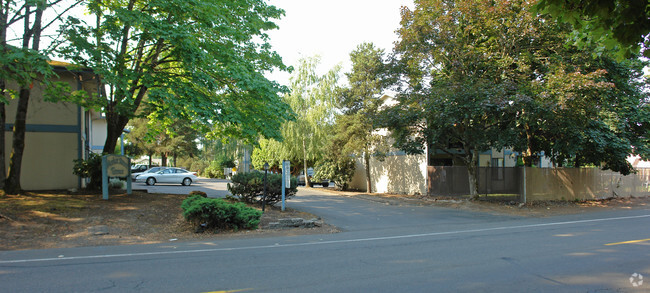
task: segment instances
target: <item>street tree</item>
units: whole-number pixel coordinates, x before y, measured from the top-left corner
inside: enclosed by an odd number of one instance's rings
[[[518,141],[526,147],[514,147],[523,150],[524,162],[529,166],[537,154],[543,153],[559,166],[566,165],[577,167],[592,165],[628,174],[634,170],[626,158],[631,154],[637,154],[644,158],[649,158],[648,145],[650,125],[646,116],[648,107],[647,83],[642,73],[646,63],[636,58],[620,61],[610,56],[601,56],[594,59],[588,51],[581,54],[564,55],[564,60],[536,81],[536,92],[532,99],[521,100],[517,105],[521,109],[517,114]]]
[[[470,194],[474,197],[478,195],[477,174],[479,153],[503,145],[505,140],[503,128],[510,118],[509,111],[508,84],[504,78],[505,61],[502,41],[509,41],[509,22],[517,19],[522,7],[483,1],[424,0],[415,2],[415,9],[402,8],[401,27],[398,31],[399,39],[395,48],[397,72],[402,77],[400,93],[397,98],[398,103],[384,111],[382,125],[391,130],[397,147],[411,154],[423,153],[427,147],[430,152],[443,151],[468,167]]]
[[[140,150],[145,154],[149,156],[149,164],[151,167],[151,158],[155,153],[161,156],[163,166],[168,166],[167,162],[168,158],[172,157],[174,166],[176,166],[178,156],[185,156],[192,157],[198,155],[198,149],[197,145],[199,136],[198,132],[192,128],[191,122],[180,120],[175,122],[170,128],[162,128],[159,122],[145,118],[135,118],[130,121],[129,127],[130,132],[126,135],[127,140],[134,144]]]
[[[253,160],[259,164],[264,160],[268,160],[269,164],[274,163],[281,164],[282,160],[287,159],[295,163],[299,163],[306,175],[308,168],[323,158],[323,150],[334,122],[336,92],[336,88],[339,76],[340,66],[335,67],[322,76],[315,72],[320,61],[319,57],[300,59],[299,64],[290,79],[290,92],[284,95],[284,100],[296,114],[295,120],[286,122],[281,126],[282,140],[270,141],[261,140],[260,145],[266,149],[256,148],[253,153]],[[308,177],[306,185],[309,186]],[[256,169],[261,166],[255,165]]]
[[[399,42],[396,47],[397,63],[403,78],[404,90],[398,97],[399,104],[386,111],[385,122],[393,131],[397,145],[408,152],[422,152],[424,146],[429,146],[429,151],[444,151],[468,167],[472,195],[476,195],[476,161],[479,153],[491,148],[512,147],[521,153],[527,166],[532,165],[535,157],[543,153],[559,164],[571,160],[574,166],[596,165],[626,174],[631,170],[624,157],[631,153],[640,153],[647,149],[648,126],[646,117],[648,100],[638,60],[616,61],[606,55],[594,57],[590,50],[570,45],[571,27],[534,13],[532,1],[483,2],[469,1],[417,1],[415,11],[404,10]]]
[[[66,84],[53,81],[56,75],[48,62],[48,57],[57,44],[56,40],[51,42],[46,42],[44,33],[50,30],[54,30],[68,11],[78,5],[80,1],[47,0],[29,1],[1,0],[0,5],[0,88],[0,130],[0,162],[0,166],[4,166],[6,153],[4,146],[5,142],[5,135],[6,115],[5,106],[13,97],[18,99],[12,137],[13,137],[8,174],[6,174],[4,167],[0,169],[0,184],[8,194],[18,193],[21,189],[20,181],[25,140],[27,111],[33,87],[38,86],[44,88],[44,99],[50,101],[56,101],[70,96],[70,87]],[[8,88],[10,82],[17,84],[19,89],[15,91]]]
[[[346,157],[352,155],[362,157],[365,168],[367,192],[372,192],[370,165],[370,158],[372,154],[380,155],[377,158],[382,158],[386,151],[383,136],[375,133],[377,116],[383,103],[382,93],[389,83],[389,73],[385,59],[383,50],[375,47],[373,43],[363,43],[350,53],[350,58],[352,62],[352,71],[346,74],[350,86],[339,90],[338,102],[344,114],[337,117],[334,133],[336,144],[341,146],[340,152],[337,148],[329,148]],[[346,165],[334,159],[335,165]]]
[[[269,45],[267,31],[278,27],[272,22],[285,12],[260,0],[247,1],[189,0],[91,0],[86,3],[88,11],[94,18],[94,23],[87,23],[81,18],[71,18],[70,28],[66,31],[70,44],[60,53],[78,64],[92,68],[106,86],[97,104],[106,113],[107,137],[104,147],[105,154],[112,152],[123,129],[143,105],[150,106],[149,117],[167,126],[181,119],[192,119],[195,128],[214,137],[237,137],[251,142],[260,137],[280,138],[280,125],[293,117],[289,106],[282,102],[278,94],[284,90],[282,86],[264,77],[264,72],[288,69]]]

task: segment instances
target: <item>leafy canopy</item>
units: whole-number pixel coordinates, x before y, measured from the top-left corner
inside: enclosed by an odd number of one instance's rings
[[[281,17],[285,12],[260,0],[223,1],[219,0],[106,0],[88,2],[88,10],[97,20],[97,26],[72,17],[66,34],[71,43],[61,53],[77,63],[93,69],[109,87],[97,105],[107,113],[108,135],[105,149],[109,149],[126,124],[142,105],[147,105],[149,117],[169,126],[179,119],[191,119],[194,127],[215,137],[238,137],[254,143],[258,136],[277,138],[281,136],[279,129],[282,122],[292,119],[293,115],[288,105],[282,102],[278,94],[286,89],[264,77],[264,73],[275,69],[287,70],[279,55],[270,48],[267,31],[278,27],[271,21]]]

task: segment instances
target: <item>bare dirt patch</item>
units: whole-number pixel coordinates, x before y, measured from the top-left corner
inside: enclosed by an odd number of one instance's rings
[[[70,194],[63,192],[49,192],[35,193],[29,192],[22,195],[14,195],[0,196],[0,250],[13,250],[70,247],[156,243],[175,241],[188,241],[219,238],[284,236],[333,233],[339,232],[336,228],[325,224],[320,227],[308,228],[274,229],[268,228],[270,222],[276,222],[282,218],[302,218],[308,220],[317,216],[290,209],[283,212],[277,207],[267,207],[257,230],[223,231],[206,231],[202,233],[196,233],[196,228],[185,221],[182,216],[181,203],[187,196],[183,195],[151,194],[143,192],[135,192],[131,195],[123,194],[111,194],[108,200],[103,200],[101,194]]]
[[[120,194],[112,194],[108,200],[103,200],[101,194],[70,194],[63,192],[43,192],[18,195],[0,196],[0,250],[12,250],[91,246],[139,244],[255,237],[287,236],[311,234],[325,234],[338,232],[337,228],[326,224],[313,228],[270,229],[269,224],[283,218],[301,218],[308,220],[318,216],[290,209],[283,212],[277,207],[268,207],[262,217],[259,229],[252,231],[247,230],[195,233],[196,228],[183,219],[180,205],[187,195],[149,194],[145,192],[136,192],[132,195]],[[434,197],[334,191],[332,188],[324,190],[343,196],[350,196],[392,205],[411,205],[434,206],[470,211],[533,217],[544,217],[567,214],[587,213],[597,211],[623,209],[650,209],[650,198],[615,198],[604,200],[573,202],[541,202],[522,205],[506,200],[483,198],[479,200],[470,200],[462,198],[438,198]]]

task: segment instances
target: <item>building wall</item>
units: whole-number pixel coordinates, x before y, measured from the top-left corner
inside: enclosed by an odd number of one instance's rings
[[[26,190],[44,190],[78,188],[83,186],[82,180],[72,173],[75,159],[85,158],[86,154],[85,147],[88,139],[85,130],[89,126],[84,118],[84,110],[75,104],[60,102],[53,103],[44,101],[42,97],[43,91],[41,85],[36,84],[32,89],[28,106],[25,141],[25,146],[21,171],[21,187]],[[8,170],[12,148],[12,129],[15,118],[18,99],[12,99],[6,108],[7,116],[5,134],[5,168]],[[75,90],[84,84],[78,82],[74,74],[66,71],[58,71],[59,81],[64,81],[70,84],[71,89]],[[90,83],[84,89],[91,92],[96,88],[96,83]],[[16,84],[9,84],[9,88],[17,89]]]
[[[105,117],[99,113],[95,112],[91,112],[91,117],[92,127],[90,130],[90,137],[92,143],[90,147],[91,147],[91,151],[97,153],[102,154],[103,148],[107,135],[107,125]]]
[[[373,157],[370,162],[371,167],[370,170],[372,181],[372,192],[379,193],[406,194],[426,194],[426,180],[427,164],[425,155],[406,155],[400,152],[397,152],[386,157],[383,162],[378,160]],[[350,183],[350,188],[360,190],[367,191],[366,183],[365,168],[361,158],[356,159],[356,168],[355,173]]]
[[[27,132],[21,172],[21,187],[26,190],[49,190],[79,188],[79,177],[73,174],[73,161],[78,155],[77,133],[58,133],[36,132]],[[8,158],[11,150],[12,138],[12,134],[8,131],[5,143]],[[7,159],[6,165],[8,168],[9,162]]]

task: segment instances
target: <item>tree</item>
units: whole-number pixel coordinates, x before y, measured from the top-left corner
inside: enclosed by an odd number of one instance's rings
[[[3,0],[0,4],[0,65],[0,88],[3,94],[0,103],[0,144],[0,166],[5,165],[4,132],[6,120],[5,104],[8,103],[7,95],[11,97],[17,97],[18,101],[13,131],[13,138],[8,175],[5,180],[0,180],[2,185],[7,193],[14,194],[21,191],[20,178],[22,167],[22,161],[25,144],[26,116],[32,89],[36,84],[41,84],[45,91],[45,99],[53,101],[61,99],[69,93],[69,87],[61,83],[55,83],[52,79],[55,75],[47,57],[58,42],[54,42],[48,47],[41,46],[44,31],[49,27],[58,22],[69,10],[77,5],[79,1],[66,2],[67,6],[59,7],[63,0],[48,1],[44,0],[32,1],[25,1]],[[7,84],[10,80],[17,83],[20,89],[16,92],[7,90]],[[8,41],[9,31],[20,35],[12,42]],[[45,15],[45,11],[53,11],[54,18],[48,19]],[[5,178],[5,169],[2,167],[0,171],[0,178]],[[55,7],[64,9],[56,11],[52,8]],[[9,43],[19,43],[14,46]]]
[[[295,121],[286,122],[282,127],[282,142],[277,142],[260,140],[260,146],[266,146],[265,151],[257,147],[253,154],[253,161],[263,165],[262,158],[270,163],[274,162],[280,164],[283,159],[288,159],[294,162],[299,162],[306,175],[308,168],[323,158],[323,149],[327,141],[327,137],[331,131],[334,118],[334,107],[336,86],[340,66],[335,67],[323,76],[318,76],[316,69],[319,62],[319,57],[301,59],[299,64],[291,78],[290,92],[283,97],[285,101],[297,115]],[[308,178],[305,186],[309,186]],[[261,168],[260,164],[254,167]],[[266,154],[260,156],[260,152]]]
[[[594,59],[587,51],[580,55],[586,58],[569,68],[567,59],[560,68],[549,72],[538,79],[539,92],[524,104],[520,104],[522,109],[517,115],[517,121],[521,142],[525,142],[525,156],[543,153],[558,165],[568,164],[577,167],[593,165],[619,172],[626,175],[633,171],[627,159],[630,154],[637,154],[645,158],[649,157],[647,139],[650,134],[650,125],[646,116],[648,104],[647,93],[647,83],[642,76],[645,63],[637,59],[618,61],[611,57],[603,56]],[[570,60],[574,62],[579,59],[580,54],[573,54]],[[526,165],[530,165],[530,160],[525,157]]]
[[[152,158],[155,153],[156,144],[153,137],[149,132],[148,120],[145,118],[134,118],[129,121],[129,130],[130,132],[125,135],[126,140],[135,146],[140,152],[136,154],[130,154],[133,155],[147,155],[149,158],[148,166],[151,167],[152,165]]]
[[[329,140],[325,146],[324,151],[325,155],[314,175],[315,180],[329,179],[334,181],[338,188],[346,190],[355,172],[356,166],[353,156],[354,151],[348,148],[352,147],[348,144],[348,140],[353,140],[355,136],[359,135],[362,137],[367,134],[367,130],[364,124],[358,120],[353,120],[362,118],[360,114],[354,114],[350,115],[341,115],[337,117],[333,130],[335,134]],[[370,157],[362,154],[366,159]],[[371,188],[366,191],[371,193]],[[367,169],[366,170],[367,177],[369,176]],[[369,161],[364,160],[365,164]]]
[[[613,49],[617,50],[619,59],[634,57],[641,51],[645,57],[650,57],[650,38],[650,11],[647,0],[623,0],[601,1],[559,0],[539,0],[538,9],[543,12],[548,13],[560,20],[571,24],[575,29],[575,38],[579,44],[589,47],[591,43],[595,43],[609,50]]]
[[[151,108],[149,117],[168,126],[179,120],[190,119],[200,131],[219,137],[234,136],[253,142],[258,136],[274,138],[280,137],[279,129],[282,122],[293,118],[290,109],[277,95],[285,89],[264,77],[263,73],[274,69],[287,70],[278,54],[271,50],[266,32],[277,27],[272,21],[282,16],[283,11],[260,0],[245,1],[189,0],[157,0],[153,1],[133,0],[93,0],[88,2],[88,11],[96,17],[96,26],[92,27],[76,17],[66,32],[71,44],[60,52],[77,63],[93,69],[108,87],[98,105],[106,112],[107,136],[103,152],[112,152],[123,129],[144,103]]]
[[[417,1],[415,11],[405,9],[396,52],[400,58],[397,63],[405,83],[405,91],[398,96],[399,104],[386,111],[385,124],[392,129],[397,145],[411,153],[423,152],[423,147],[448,153],[468,167],[472,195],[476,195],[476,163],[479,152],[493,148],[512,147],[523,155],[525,164],[531,166],[533,158],[543,153],[560,165],[570,159],[575,167],[592,164],[626,174],[631,170],[625,159],[628,154],[647,151],[648,123],[645,117],[648,102],[644,81],[640,81],[642,64],[637,61],[616,62],[606,54],[596,58],[589,50],[568,44],[570,27],[534,13],[530,1],[491,2],[465,0],[461,1]]]
[[[448,154],[468,167],[470,194],[474,197],[478,195],[477,180],[477,165],[479,153],[504,144],[502,127],[509,119],[508,85],[503,73],[508,59],[502,57],[505,49],[501,49],[508,40],[509,21],[516,19],[521,7],[483,1],[468,1],[435,0],[431,1],[416,1],[414,10],[402,8],[402,27],[397,31],[400,38],[394,50],[399,59],[396,63],[398,73],[403,79],[403,91],[396,97],[399,103],[385,111],[382,124],[391,130],[397,147],[411,154],[423,153],[426,147],[432,152],[438,150]]]
[[[197,142],[199,136],[198,132],[193,129],[189,121],[178,121],[169,128],[161,129],[160,123],[144,118],[135,118],[130,121],[131,128],[131,132],[126,135],[128,141],[130,141],[141,150],[149,156],[149,165],[151,165],[151,158],[153,154],[160,154],[162,158],[162,165],[167,167],[167,159],[171,156],[173,159],[173,165],[176,166],[178,156],[186,155],[191,157],[198,154]]]
[[[348,156],[352,154],[362,156],[365,168],[367,192],[372,192],[370,166],[370,158],[372,153],[382,155],[386,151],[382,147],[382,136],[374,133],[379,108],[382,104],[381,94],[388,84],[388,70],[384,60],[384,51],[377,48],[371,43],[362,43],[350,55],[352,63],[352,72],[346,73],[350,86],[340,91],[339,103],[343,108],[344,114],[336,119],[336,144],[343,145],[339,155]]]

